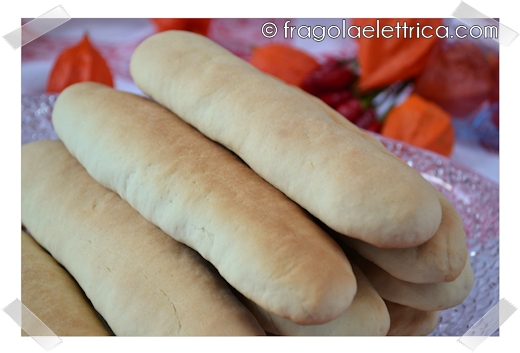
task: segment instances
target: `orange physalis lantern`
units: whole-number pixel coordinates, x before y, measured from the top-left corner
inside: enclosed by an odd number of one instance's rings
[[[207,35],[211,21],[211,19],[203,18],[205,19],[197,18],[152,18],[151,20],[154,24],[158,32],[169,30],[184,30],[193,32],[199,34],[203,35]]]
[[[65,49],[58,57],[51,72],[47,86],[46,91],[50,93],[59,93],[67,87],[77,82],[90,81],[101,83],[113,87],[113,79],[109,68],[105,60],[94,46],[91,43],[86,33],[82,40],[77,44]]]
[[[408,99],[401,104],[391,109],[385,119],[381,132],[383,136],[403,141],[413,145],[433,151],[446,156],[450,155],[454,145],[455,139],[455,134],[450,115],[434,103],[428,101],[416,94],[412,94]]]
[[[428,62],[429,56],[437,39],[435,29],[442,24],[442,19],[398,19],[384,18],[382,19],[353,19],[353,25],[358,26],[360,30],[368,28],[385,28],[393,31],[378,35],[372,32],[368,35],[360,35],[357,40],[359,45],[358,57],[361,73],[358,86],[361,91],[368,91],[390,85],[398,81],[413,78],[422,72]]]
[[[258,69],[266,73],[276,77],[291,85],[302,87],[305,80],[310,73],[319,67],[318,61],[308,54],[300,50],[284,44],[270,44],[258,47],[253,49],[249,62]]]

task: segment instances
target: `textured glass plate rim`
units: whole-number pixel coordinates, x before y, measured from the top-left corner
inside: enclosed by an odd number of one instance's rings
[[[491,185],[493,185],[498,188],[499,184],[490,178],[471,169],[459,163],[452,161],[447,157],[443,155],[441,155],[429,150],[414,146],[405,142],[386,137],[374,132],[366,131],[370,134],[374,136],[380,140],[389,150],[395,153],[395,147],[387,147],[390,145],[401,145],[400,149],[401,148],[406,148],[417,153],[429,156],[428,157],[442,160],[451,165],[455,168],[464,172],[478,177],[484,180]]]
[[[30,141],[28,140],[53,139],[57,139],[52,127],[51,118],[52,108],[57,96],[56,94],[44,94],[36,96],[22,96],[22,144]],[[449,167],[473,178],[481,181],[486,188],[495,188],[498,194],[498,184],[491,180],[463,166],[453,162],[445,157],[432,152],[415,147],[405,143],[387,138],[377,134],[373,134],[391,151],[395,154],[400,151],[404,151],[415,157],[419,157],[439,161]],[[443,332],[439,331],[439,324],[430,336],[460,336],[466,332],[459,329],[469,329],[471,322],[463,327],[456,327],[461,332]],[[497,235],[492,249],[497,251],[489,257],[496,264],[496,273],[498,270],[498,223],[496,231]],[[498,301],[498,283],[492,287],[493,292],[497,292],[493,302],[485,308],[479,311],[482,315]],[[440,312],[440,322],[451,312],[457,311],[459,307],[464,306],[464,303],[456,307]],[[480,317],[473,317],[474,324]],[[27,133],[31,133],[31,138],[27,139]],[[422,169],[414,167],[424,175]],[[480,256],[475,259],[478,263]],[[468,250],[472,250],[471,245]],[[465,302],[471,298],[469,296]],[[498,281],[498,272],[497,275],[497,283]]]
[[[492,180],[460,164],[453,162],[448,158],[431,151],[413,146],[404,142],[385,137],[375,133],[370,133],[381,141],[385,147],[398,156],[400,151],[405,151],[405,155],[410,153],[435,162],[440,166],[443,165],[463,174],[469,179],[479,183],[481,189],[490,191],[492,204],[497,208],[496,216],[490,224],[492,226],[486,234],[474,237],[474,228],[466,229],[468,250],[473,270],[475,274],[475,282],[470,294],[460,305],[440,312],[439,322],[435,329],[429,336],[461,336],[499,301],[499,184]],[[446,191],[446,184],[450,187],[448,179],[432,180],[432,175],[414,165],[414,167],[455,205],[457,196],[450,191]],[[459,319],[455,332],[447,332],[441,329],[441,325],[454,325],[453,319]],[[491,288],[488,292],[481,293],[480,289],[484,288],[484,284]],[[467,215],[458,210],[465,223]],[[500,330],[496,330],[491,336],[498,336]],[[487,280],[493,283],[484,283],[480,286],[476,285]],[[488,207],[483,200],[480,206]],[[398,157],[402,159],[408,162],[406,158]],[[478,187],[473,191],[478,193]],[[470,311],[474,306],[475,312]],[[482,306],[486,301],[488,305]],[[467,318],[466,324],[462,322]],[[491,237],[489,231],[493,232]],[[485,275],[481,275],[484,270]]]

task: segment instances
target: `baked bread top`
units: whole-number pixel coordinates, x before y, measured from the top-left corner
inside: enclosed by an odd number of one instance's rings
[[[268,311],[301,324],[317,324],[329,321],[339,316],[351,303],[356,291],[356,281],[348,260],[338,245],[319,227],[304,210],[259,176],[231,152],[210,140],[163,107],[145,98],[92,83],[81,83],[69,87],[58,97],[53,114],[53,123],[57,133],[69,150],[98,182],[117,193],[142,215],[172,237],[194,249],[215,266],[220,273],[233,287]]]
[[[132,76],[137,85],[146,93],[213,140],[222,144],[234,152],[261,176],[335,231],[380,247],[399,248],[416,246],[430,239],[438,229],[441,219],[441,209],[433,187],[414,170],[384,153],[365,139],[349,129],[340,128],[315,101],[291,87],[261,72],[245,61],[235,56],[206,37],[183,31],[166,31],[147,38],[134,52],[130,66]]]

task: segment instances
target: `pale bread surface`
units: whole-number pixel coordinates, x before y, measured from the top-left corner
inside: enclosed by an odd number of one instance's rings
[[[366,242],[346,236],[342,239],[338,237],[337,240],[351,246],[364,257],[374,263],[393,276],[402,280],[414,283],[424,283],[447,282],[452,281],[459,276],[466,263],[467,254],[466,237],[460,216],[455,208],[441,192],[435,189],[440,201],[442,217],[439,228],[433,237],[423,244],[416,247],[399,249],[389,249],[379,248]],[[327,114],[337,124],[359,135],[371,143],[382,152],[399,161],[405,166],[409,166],[403,161],[385,148],[380,140],[353,124],[338,112],[319,99],[299,89],[295,88],[315,101]]]
[[[473,286],[474,278],[470,263],[470,258],[468,255],[464,268],[459,276],[453,281],[436,283],[420,284],[403,281],[392,276],[374,264],[358,255],[350,253],[349,256],[353,263],[359,266],[382,298],[389,301],[406,306],[425,311],[435,311],[444,310],[461,304],[469,294]]]
[[[95,83],[83,83],[70,86],[58,97],[53,114],[53,122],[57,133],[71,152],[98,182],[116,192],[146,218],[172,237],[196,250],[216,267],[220,273],[233,287],[268,311],[301,324],[320,324],[338,317],[350,304],[356,292],[356,282],[349,262],[339,246],[322,230],[318,227],[304,210],[260,177],[232,153],[207,138],[163,107],[142,97],[122,92]]]
[[[440,311],[423,311],[387,301],[385,301],[390,317],[390,328],[387,335],[390,336],[426,336],[433,332],[438,324],[440,315]]]
[[[392,158],[349,129],[340,129],[316,102],[289,86],[261,72],[203,36],[181,31],[168,31],[149,37],[134,52],[130,65],[132,77],[141,89],[209,137],[233,151],[260,175],[334,230],[377,246],[394,248],[415,246],[423,243],[433,236],[441,221],[440,205],[432,186],[415,171]]]
[[[21,302],[49,328],[58,336],[111,336],[110,332],[105,326],[81,288],[70,274],[44,249],[26,232],[21,231]],[[25,320],[22,315],[22,322]]]
[[[468,253],[466,242],[466,236],[460,215],[445,196],[437,191],[442,209],[442,219],[440,227],[434,236],[425,243],[416,247],[405,249],[382,249],[361,241],[347,237],[342,238],[345,243],[355,249],[360,255],[374,263],[393,276],[404,281],[415,283],[425,283],[448,282],[455,280],[460,274],[466,264]]]
[[[334,109],[317,97],[308,93],[297,87],[292,86],[296,91],[314,101],[317,105],[321,107],[329,118],[337,124],[357,134],[370,143],[380,151],[385,154],[401,162],[402,165],[413,168],[407,164],[396,156],[391,152],[385,148],[381,141],[371,134],[355,125]]]
[[[387,334],[390,326],[390,316],[383,300],[378,294],[363,273],[353,264],[353,270],[357,280],[358,289],[353,301],[349,308],[339,317],[332,321],[321,325],[299,325],[287,320],[267,312],[252,302],[244,298],[241,299],[248,309],[251,311],[265,331],[275,335],[288,336],[383,336]]]
[[[39,141],[22,146],[22,222],[41,246],[45,248],[73,276],[116,335],[143,336],[264,335],[263,331],[254,318],[236,298],[214,268],[194,251],[186,246],[177,242],[141,216],[117,195],[95,182],[59,141]]]

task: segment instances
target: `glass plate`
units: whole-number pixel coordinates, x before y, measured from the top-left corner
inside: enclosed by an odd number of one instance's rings
[[[439,323],[436,329],[432,332],[431,336],[461,336],[494,306],[499,300],[499,188],[498,184],[472,171],[465,167],[454,163],[447,158],[438,154],[417,148],[404,143],[376,135],[388,149],[417,170],[440,191],[444,194],[455,207],[461,216],[467,237],[466,241],[468,248],[475,281],[471,292],[464,302],[458,306],[441,312]],[[493,335],[499,335],[497,330]]]
[[[377,135],[387,148],[417,170],[450,200],[462,217],[463,223],[467,236],[467,243],[475,279],[473,288],[467,299],[458,306],[441,312],[439,323],[431,336],[461,336],[499,301],[499,189],[498,184],[462,166],[456,164],[443,156]],[[58,139],[51,124],[51,113],[57,95],[42,94],[38,96],[22,96],[22,144],[37,140],[48,139]]]

